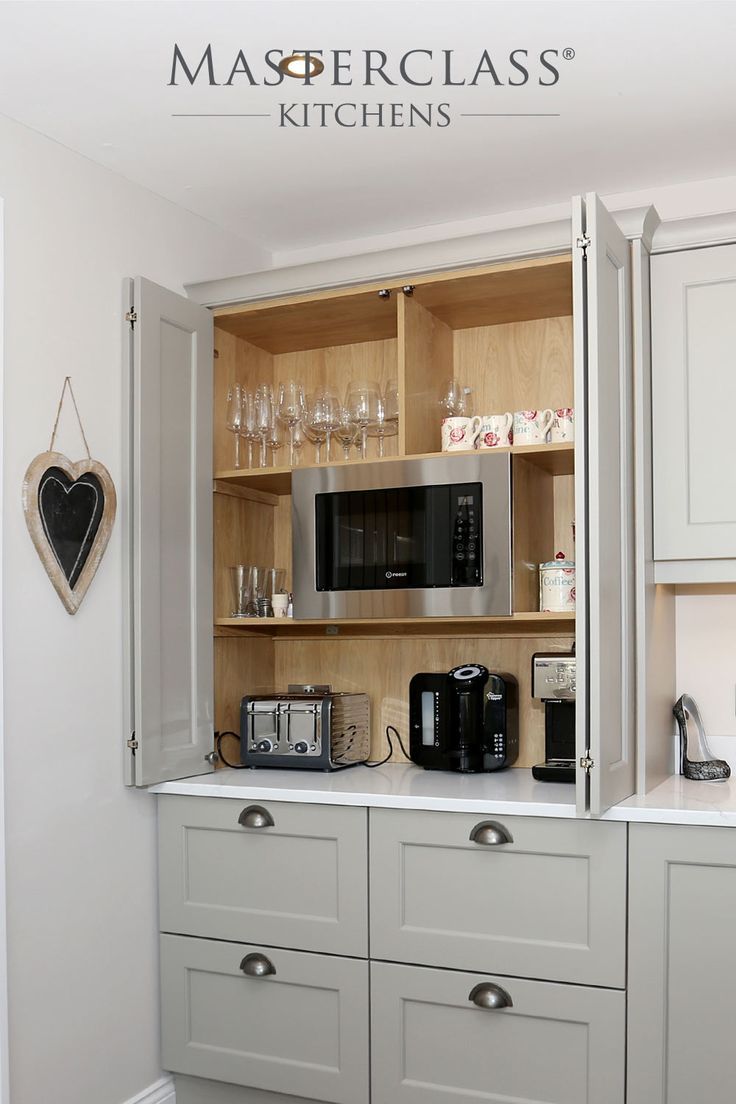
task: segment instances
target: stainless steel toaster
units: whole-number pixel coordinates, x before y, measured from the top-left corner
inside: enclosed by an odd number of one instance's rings
[[[245,696],[241,704],[241,761],[246,767],[295,768],[331,771],[362,763],[368,759],[370,747],[370,707],[367,693],[333,693],[329,687],[290,686],[288,692]]]

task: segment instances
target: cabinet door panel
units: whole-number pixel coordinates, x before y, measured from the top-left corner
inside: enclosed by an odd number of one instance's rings
[[[162,1063],[165,1069],[184,1074],[342,1104],[368,1104],[368,964],[364,961],[168,935],[161,936],[162,1013]],[[268,976],[252,977],[242,971],[240,963],[249,954],[265,955],[275,971]]]
[[[729,423],[736,408],[736,373],[733,368],[736,345],[736,244],[652,257],[653,439],[654,453],[654,525],[655,559],[662,560],[736,558],[736,438]]]
[[[136,311],[135,329],[127,331],[128,354],[126,459],[128,490],[124,503],[127,593],[125,601],[129,723],[126,739],[134,732],[137,747],[126,754],[128,783],[142,786],[212,770],[204,758],[213,746],[212,531],[212,319],[209,311],[144,279],[134,280],[127,301]]]
[[[462,814],[414,811],[370,810],[371,915],[371,957],[384,959],[623,988],[625,979],[626,827],[620,824],[503,816],[498,821],[513,839],[510,843],[488,847],[469,840],[472,829],[485,818]]]
[[[367,956],[367,818],[366,809],[270,802],[264,806],[274,824],[258,828],[243,827],[238,819],[249,803],[228,799],[169,796],[159,796],[159,856],[160,924],[162,931],[357,956]]]
[[[386,1104],[464,1104],[468,1099],[504,1104],[624,1104],[625,997],[624,993],[452,971],[371,963],[372,1080],[374,1099]],[[513,1006],[493,1009],[477,1007],[468,997],[475,987],[486,982],[500,986],[512,1000]]]
[[[636,711],[634,537],[633,385],[630,245],[596,195],[575,198],[573,206],[573,258],[575,342],[576,467],[577,655],[577,757],[591,756],[590,778],[581,773],[578,783],[578,811],[599,814],[634,793],[636,762],[635,733]],[[576,242],[588,238],[585,259]]]
[[[728,828],[646,825],[631,825],[629,957],[628,1104],[692,1104],[693,1100],[716,1104],[733,1104],[734,1088],[731,1058],[736,1027],[736,941],[733,934],[736,911],[736,833]]]

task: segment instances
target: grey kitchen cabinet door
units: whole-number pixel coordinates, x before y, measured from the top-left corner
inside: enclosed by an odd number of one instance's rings
[[[736,344],[736,244],[654,256],[651,262],[654,502],[654,559],[669,560],[736,558],[736,436],[729,422],[736,407],[736,373],[734,363]]]
[[[577,798],[578,812],[599,815],[634,793],[636,782],[636,657],[634,522],[634,447],[631,246],[595,194],[573,198],[573,289],[575,412],[576,610],[577,638],[577,713],[576,748],[578,763]]]
[[[140,277],[125,288],[125,301],[136,317],[132,325],[126,322],[126,485],[123,503],[126,589],[123,602],[126,618],[126,783],[140,786],[212,770],[204,757],[213,747],[212,526],[212,394],[213,330],[211,312]]]
[[[499,1104],[623,1104],[625,1089],[625,996],[623,992],[418,967],[371,963],[371,1059],[373,1100],[382,1104],[465,1104],[469,1100]],[[509,1007],[483,1007],[483,1002],[503,1004],[509,998]]]
[[[495,817],[490,832],[482,833],[486,818],[453,812],[370,810],[371,958],[621,988],[625,986],[626,892],[626,825],[616,823],[524,817]],[[480,824],[480,838],[495,839],[493,828],[510,842],[472,842]]]
[[[367,1104],[369,1092],[369,1040],[368,965],[365,961],[163,934],[160,941],[162,993],[162,1067],[176,1073],[341,1104]]]
[[[736,1031],[736,939],[733,932],[736,915],[736,832],[730,828],[633,824],[630,829],[630,883],[628,1037],[628,1104],[733,1104],[735,1094],[732,1056]]]
[[[158,796],[160,925],[162,931],[347,955],[368,956],[367,813],[365,808],[270,802],[261,805],[230,799],[162,795]],[[249,821],[260,822],[265,812],[266,826],[249,826]]]

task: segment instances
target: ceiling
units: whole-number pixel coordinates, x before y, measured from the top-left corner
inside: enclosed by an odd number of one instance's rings
[[[465,2],[461,0],[369,2],[110,2],[0,2],[0,111],[273,253],[561,202],[577,191],[593,189],[605,194],[736,174],[736,3],[713,2]],[[366,103],[370,112],[393,102],[422,109],[447,103],[449,126],[379,127],[339,127],[329,107],[322,127],[316,103]],[[323,50],[327,69],[310,87],[288,78],[278,87],[264,87],[265,51]],[[217,86],[204,84],[206,65],[192,86],[179,68],[179,84],[169,87],[175,41],[192,71],[210,42]],[[399,83],[363,86],[365,50],[382,50],[389,56],[385,72]],[[353,85],[334,87],[331,50],[351,51]],[[281,102],[309,108],[313,125],[307,128],[279,124]],[[553,87],[537,84],[552,75],[535,60],[541,50],[575,50],[571,61],[548,55],[561,74]],[[507,62],[510,50],[529,50],[531,79],[523,86],[510,86],[521,74]],[[400,57],[408,50],[432,50],[434,57],[415,53],[407,62],[407,74],[417,80],[433,75],[431,87],[411,86],[397,78]],[[241,48],[257,84],[252,86],[242,72],[225,85]],[[453,50],[451,77],[466,84],[450,87],[442,85],[444,50]],[[470,84],[486,48],[502,85],[487,72]],[[344,108],[342,121],[353,121],[352,108]]]

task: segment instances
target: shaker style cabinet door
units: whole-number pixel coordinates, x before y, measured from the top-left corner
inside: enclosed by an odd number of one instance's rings
[[[621,988],[625,985],[626,871],[626,827],[620,823],[524,817],[486,817],[455,813],[376,809],[370,811],[370,842],[371,958]]]
[[[577,803],[580,816],[589,811],[595,816],[634,793],[636,764],[636,700],[634,506],[635,496],[634,471],[631,246],[595,193],[573,199],[573,291],[576,428],[575,453],[577,680],[577,723],[576,746],[578,765]]]
[[[736,558],[736,436],[732,424],[736,403],[736,244],[654,256],[651,261],[653,412],[654,550],[656,560]]]
[[[736,940],[733,933],[736,914],[736,832],[733,828],[631,824],[630,829],[630,892],[628,1031],[628,1104],[732,1104],[734,1099],[733,1052],[736,1029]]]
[[[623,992],[417,967],[371,963],[371,991],[372,1099],[379,1104],[564,1104],[623,1104],[625,1085],[625,996]]]
[[[162,1066],[169,1071],[337,1104],[369,1104],[368,962],[364,961],[170,935],[161,936],[162,1027]]]
[[[125,307],[136,315],[132,326],[126,322],[127,408],[125,493],[123,497],[127,591],[124,598],[128,679],[126,690],[126,783],[141,786],[212,770],[205,758],[213,744],[212,531],[212,393],[213,327],[209,310],[139,277],[125,288]]]
[[[367,855],[367,816],[366,809],[269,801],[259,804],[231,799],[163,795],[158,797],[160,925],[162,931],[352,956],[368,956]]]

